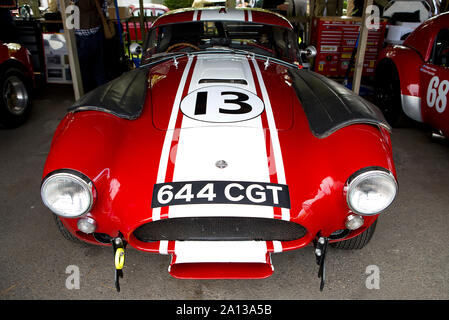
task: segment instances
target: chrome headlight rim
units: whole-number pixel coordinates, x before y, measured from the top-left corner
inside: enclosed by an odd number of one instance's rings
[[[347,204],[350,210],[355,213],[362,216],[374,216],[379,214],[386,210],[394,201],[397,195],[398,191],[398,184],[396,179],[392,172],[385,168],[376,166],[372,166],[368,167],[365,167],[357,171],[350,176],[347,181],[345,187],[345,195]],[[372,212],[365,213],[358,210],[352,206],[350,199],[350,190],[362,180],[372,175],[381,175],[390,179],[393,183],[395,191],[394,197],[392,199],[383,209]]]
[[[80,172],[72,169],[59,169],[51,172],[45,176],[41,183],[41,198],[45,206],[49,208],[53,213],[61,217],[70,219],[75,218],[79,218],[90,212],[94,204],[96,196],[96,190],[95,186],[91,180],[87,176]],[[60,212],[57,212],[52,209],[51,205],[48,204],[43,194],[44,189],[47,184],[53,179],[58,177],[64,177],[72,179],[79,183],[82,187],[88,191],[89,199],[89,206],[82,213],[75,215],[65,215]]]

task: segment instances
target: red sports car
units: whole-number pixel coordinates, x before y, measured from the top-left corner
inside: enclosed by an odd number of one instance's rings
[[[387,120],[393,125],[399,123],[404,114],[414,120],[427,123],[437,130],[442,132],[445,136],[449,138],[449,109],[448,104],[449,82],[449,12],[438,15],[428,20],[421,25],[404,41],[403,45],[397,45],[388,47],[381,53],[376,70],[376,94],[377,104],[384,113]]]
[[[176,278],[263,278],[272,275],[271,254],[313,245],[323,286],[325,255],[329,243],[338,248],[357,249],[366,245],[374,233],[377,218],[394,200],[397,189],[390,137],[390,128],[376,107],[335,82],[301,67],[301,54],[291,25],[284,17],[262,10],[213,8],[209,9],[186,9],[163,15],[156,20],[148,35],[144,50],[142,66],[84,96],[72,106],[56,130],[43,174],[41,193],[43,201],[55,214],[57,224],[66,238],[113,246],[116,259],[116,286],[122,271],[125,245],[142,251],[170,255],[169,273]]]
[[[30,54],[27,49],[16,43],[0,43],[0,91],[1,95],[0,104],[0,126],[11,128],[17,127],[25,121],[29,115],[31,110],[31,100],[30,96],[34,83],[34,76],[32,64],[30,58]]]

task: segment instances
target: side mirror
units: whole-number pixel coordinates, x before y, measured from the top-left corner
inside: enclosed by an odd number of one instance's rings
[[[317,55],[317,51],[315,47],[313,46],[307,46],[305,50],[301,50],[301,54],[305,55],[306,58],[312,58],[316,56]]]
[[[130,46],[129,51],[130,49],[130,54],[133,55],[140,55],[142,52],[142,46],[140,44],[136,43],[132,43]]]

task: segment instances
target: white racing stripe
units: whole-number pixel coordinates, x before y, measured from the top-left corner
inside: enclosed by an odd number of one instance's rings
[[[232,21],[245,21],[244,10],[228,9],[225,10],[202,10],[201,13],[200,20],[203,21],[219,21],[223,20]],[[197,19],[192,19],[195,20]]]
[[[221,124],[204,122],[183,116],[179,141],[177,147],[173,178],[173,182],[188,181],[214,181],[212,180],[259,182],[270,183],[269,169],[266,142],[261,116],[246,121]],[[198,56],[188,90],[189,93],[203,87],[221,84],[200,84],[199,80],[216,76],[234,78],[242,78],[247,81],[247,85],[234,83],[231,85],[257,94],[250,63],[254,65],[264,104],[273,147],[278,183],[286,184],[285,174],[279,140],[269,97],[260,70],[255,60],[244,57],[231,56],[227,59],[222,55],[218,60],[215,55]],[[244,241],[240,242],[212,241],[176,241],[175,246],[176,263],[189,262],[266,262],[267,246],[266,241]],[[273,207],[237,204],[191,204],[189,205],[178,205],[169,207],[168,218],[216,216],[233,216],[275,218]],[[173,135],[183,91],[192,62],[190,58],[183,73],[175,99],[161,155],[157,179],[157,183],[164,183]],[[160,241],[160,253],[168,254],[168,242]],[[224,169],[219,169],[214,164],[220,160],[225,160],[229,165]],[[290,220],[290,210],[282,208],[282,220]],[[154,208],[153,213],[153,222],[160,219],[160,208]],[[275,252],[283,251],[281,242],[274,242]],[[223,70],[236,70],[231,75]]]
[[[178,145],[173,181],[195,181],[212,180],[262,182],[270,182],[265,138],[262,123],[260,116],[243,122],[228,123],[220,125],[196,120],[184,116],[182,122],[182,128]],[[246,80],[248,85],[233,85],[247,90],[255,94],[257,93],[248,60],[244,57],[229,56],[229,60],[222,56],[218,59],[213,55],[198,56],[188,92],[212,85],[210,84],[199,84],[199,79],[210,78],[212,73],[222,78],[223,70],[237,70],[227,76],[237,76]],[[240,204],[189,204],[172,206],[169,209],[169,218],[185,217],[220,216],[237,216],[273,218],[273,208],[265,206],[256,206]],[[224,169],[216,168],[215,163],[220,160],[224,160],[228,163],[228,167]]]
[[[166,240],[161,240],[159,243],[159,253],[162,254],[168,254],[168,241]]]
[[[282,243],[279,241],[273,241],[273,252],[278,253],[283,251]]]
[[[193,60],[193,58],[189,58],[182,76],[180,82],[176,96],[174,102],[172,111],[166,133],[161,154],[157,177],[157,183],[164,183],[165,179],[170,152],[170,149],[176,123],[177,116],[179,111],[179,107],[187,77]],[[152,217],[153,221],[160,220],[160,216],[161,208],[154,208],[152,211]]]
[[[283,159],[278,134],[270,101],[262,75],[259,67],[255,59],[251,59],[255,69],[259,84],[262,94],[265,107],[266,114],[272,142],[275,161],[276,171],[278,182],[280,184],[287,184],[285,174]],[[285,208],[281,208],[282,216],[282,220],[290,221],[290,210]]]
[[[182,263],[187,263],[222,262],[241,263],[243,262],[266,263],[266,257],[267,251],[266,242],[262,241],[180,241],[176,241],[175,246],[175,253],[176,257],[175,264]]]
[[[252,22],[252,11],[251,10],[247,10],[248,16],[248,22]]]

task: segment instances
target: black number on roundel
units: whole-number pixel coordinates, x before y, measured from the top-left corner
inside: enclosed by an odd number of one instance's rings
[[[244,103],[250,98],[246,94],[238,92],[227,91],[221,93],[222,96],[227,95],[234,95],[238,98],[234,99],[225,99],[223,103],[230,104],[236,104],[240,106],[240,109],[227,109],[219,108],[219,113],[232,114],[242,114],[252,112],[252,107],[248,103]],[[207,92],[198,92],[196,101],[194,115],[202,115],[206,114],[207,102]]]
[[[197,94],[197,98],[195,108],[195,115],[206,114],[207,98],[207,92],[198,92]]]
[[[233,114],[242,114],[251,112],[252,108],[249,104],[245,103],[249,98],[246,94],[238,92],[233,92],[230,91],[226,92],[222,92],[221,95],[234,95],[238,97],[235,99],[227,99],[223,101],[226,103],[236,104],[240,106],[240,109],[234,110],[224,109],[220,108],[219,111],[220,113]]]

